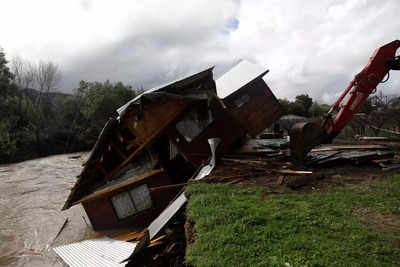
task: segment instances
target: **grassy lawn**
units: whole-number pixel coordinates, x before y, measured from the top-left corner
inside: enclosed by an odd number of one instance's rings
[[[188,189],[190,199],[187,208],[187,216],[195,225],[195,242],[189,246],[186,257],[186,262],[196,267],[201,266],[400,266],[400,174],[350,187],[343,186],[329,192],[271,194],[267,188],[245,188],[233,185],[215,184],[201,184],[191,185]]]

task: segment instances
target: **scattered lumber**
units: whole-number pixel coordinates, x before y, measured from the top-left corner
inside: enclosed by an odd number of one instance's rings
[[[170,190],[180,188],[184,186],[186,186],[195,182],[189,182],[187,183],[173,184],[169,185],[154,187],[149,188],[150,192],[154,192],[166,190]]]
[[[273,171],[281,174],[298,175],[311,174],[314,172],[310,171],[306,171],[296,170],[283,169],[281,170],[275,170]]]
[[[135,231],[136,232],[132,232],[125,234],[114,237],[112,238],[121,241],[131,242],[133,241],[137,241],[141,235],[143,233],[139,232]]]
[[[167,235],[163,235],[151,241],[149,246],[148,247],[148,248],[161,245],[165,243]]]
[[[400,169],[400,164],[393,164],[395,165],[386,166],[382,168],[382,171],[386,172],[389,171]]]

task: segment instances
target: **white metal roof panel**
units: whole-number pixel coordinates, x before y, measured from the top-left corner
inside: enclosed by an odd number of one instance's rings
[[[154,238],[158,233],[168,222],[173,216],[187,201],[184,191],[173,201],[173,203],[163,210],[163,212],[150,224],[148,228],[149,232],[150,240]],[[216,149],[220,142],[220,138],[207,139],[211,149],[212,157],[209,164],[202,167],[194,179],[196,180],[200,180],[211,173],[215,166],[215,161]]]
[[[125,266],[126,263],[120,263],[124,260],[129,257],[136,247],[136,243],[133,243],[115,240],[110,238],[105,237],[100,239],[87,240],[60,246],[52,249],[64,260],[64,262],[71,267],[120,267]]]
[[[244,86],[252,81],[265,75],[269,71],[256,64],[251,63],[245,60],[241,60],[241,61],[220,77],[216,81],[216,86],[217,94],[219,98],[223,99],[235,92]]]

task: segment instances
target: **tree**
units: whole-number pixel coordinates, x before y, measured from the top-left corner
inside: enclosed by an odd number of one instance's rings
[[[300,116],[307,117],[306,114],[307,113],[304,106],[300,103],[295,101],[291,103],[289,111],[290,111],[290,114],[294,114]]]
[[[111,83],[109,80],[103,83],[99,82],[91,82],[81,81],[79,84],[79,88],[76,90],[78,94],[81,94],[82,99],[81,112],[83,117],[86,121],[86,125],[83,125],[81,133],[82,132],[85,139],[94,142],[107,121],[109,117],[117,116],[116,109],[118,108],[136,96],[136,92],[132,90],[131,86],[127,86],[120,82],[116,83]]]
[[[296,96],[295,100],[295,104],[297,105],[301,105],[303,108],[304,112],[305,113],[301,115],[308,117],[309,115],[309,111],[313,103],[313,102],[312,98],[307,95],[309,94],[302,94],[297,96]],[[297,109],[299,109],[298,107]]]
[[[35,85],[36,73],[36,69],[35,65],[28,61],[18,56],[17,56],[12,59],[11,64],[11,69],[15,77],[14,81],[16,84],[20,89],[24,89],[33,88]]]
[[[41,98],[43,93],[45,92],[47,96],[48,97],[49,97],[49,93],[56,90],[59,83],[61,79],[61,73],[59,69],[58,65],[50,61],[47,62],[41,61],[38,64],[34,73],[35,75],[35,80],[37,84],[39,93],[37,100],[38,103],[40,103],[42,99]]]
[[[300,95],[296,96],[295,101],[293,102],[289,100],[285,99],[279,99],[281,106],[282,113],[283,115],[292,114],[307,117],[311,116],[310,112],[310,108],[311,108],[313,103],[312,98],[307,95],[302,94],[304,95]]]
[[[38,85],[38,89],[41,91],[49,92],[55,90],[56,90],[57,86],[61,79],[61,73],[59,69],[58,65],[50,61],[46,62],[42,61],[40,61],[37,66],[36,75],[36,81]]]
[[[8,157],[13,154],[16,150],[15,129],[18,122],[18,117],[15,113],[15,86],[13,83],[14,76],[7,65],[8,62],[5,55],[4,51],[0,48],[0,159]]]
[[[393,128],[399,124],[400,120],[400,107],[398,104],[398,98],[385,95],[381,92],[379,94],[371,96],[367,100],[352,120],[349,125],[357,134],[365,134],[365,130],[364,130],[366,126],[370,128],[375,136],[379,136],[381,129],[386,128]]]
[[[329,105],[325,104],[319,104],[316,102],[314,102],[311,107],[309,111],[310,115],[315,118],[320,118],[322,117],[329,111],[330,107]]]
[[[282,115],[286,115],[290,113],[290,108],[291,102],[289,100],[285,99],[280,99],[278,100],[281,106],[281,111]]]
[[[6,59],[5,54],[2,48],[0,48],[0,93],[3,97],[11,93],[12,85],[12,83],[14,76],[7,65],[8,61]]]
[[[81,81],[74,95],[56,94],[52,93],[57,89],[61,76],[61,71],[56,63],[40,61],[37,65],[16,56],[9,67],[4,51],[0,50],[0,163],[18,160],[22,160],[38,156],[76,151],[90,148],[97,139],[99,133],[110,116],[116,116],[116,109],[135,97],[137,93],[129,86],[125,85],[120,82],[114,83],[107,81],[103,83],[99,82],[89,82]]]

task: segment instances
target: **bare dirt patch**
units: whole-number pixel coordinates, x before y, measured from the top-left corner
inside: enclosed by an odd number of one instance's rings
[[[387,212],[385,213],[381,213],[377,211],[367,208],[358,208],[353,211],[353,216],[357,217],[362,223],[368,226],[372,231],[385,233],[389,233],[400,229],[400,216],[396,216],[392,214]]]

